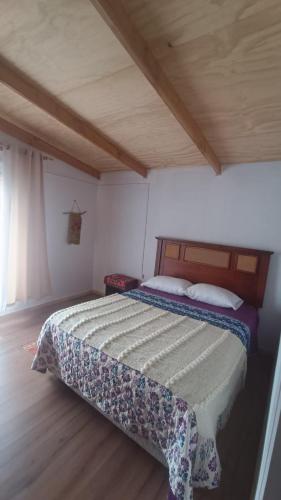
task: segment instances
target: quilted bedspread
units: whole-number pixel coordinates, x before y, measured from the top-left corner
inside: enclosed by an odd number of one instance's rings
[[[190,311],[172,311],[175,305],[153,303],[153,297],[138,290],[121,295],[113,295],[56,312],[44,325],[38,341],[38,351],[33,362],[33,369],[44,372],[48,369],[88,400],[94,402],[97,407],[125,430],[144,438],[161,450],[169,468],[169,479],[172,492],[178,500],[192,499],[192,487],[197,486],[215,487],[219,484],[220,466],[215,439],[217,429],[226,418],[236,395],[243,383],[246,367],[246,353],[247,335],[238,325],[220,324],[192,315]]]

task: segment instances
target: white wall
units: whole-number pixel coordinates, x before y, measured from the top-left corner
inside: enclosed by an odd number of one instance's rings
[[[103,174],[98,190],[97,207],[98,215],[98,236],[95,240],[94,288],[103,292],[103,276],[110,272],[124,272],[139,278],[153,276],[156,250],[156,235],[243,246],[274,251],[271,262],[264,306],[261,312],[261,320],[260,331],[261,347],[268,350],[274,349],[281,324],[281,162],[273,162],[265,164],[227,166],[222,176],[215,176],[210,167],[151,170],[146,180],[133,173],[113,173]],[[147,225],[143,267],[141,258],[145,237],[145,220],[147,208]],[[118,209],[122,206],[122,212]]]
[[[53,297],[66,297],[88,291],[92,289],[93,256],[96,220],[96,212],[95,208],[97,191],[96,181],[86,174],[56,161],[46,161],[44,166],[45,170],[45,197],[48,255],[53,293]],[[67,243],[68,216],[62,213],[71,209],[74,199],[76,199],[81,209],[88,212],[82,216],[82,224],[80,245],[71,245]]]
[[[104,290],[103,280],[105,275],[114,272],[119,272],[134,276],[141,276],[141,272],[144,248],[144,237],[148,188],[147,184],[134,184],[128,188],[128,184],[110,185],[100,185],[98,188],[97,205],[98,209],[98,220],[95,250],[96,251],[94,270],[95,274],[94,285],[95,290],[103,292]],[[126,242],[129,242],[129,247],[126,246]]]
[[[73,296],[91,290],[93,278],[93,255],[96,221],[96,212],[97,180],[58,160],[44,160],[44,186],[48,257],[52,288],[52,296],[42,300],[40,302]],[[87,214],[83,216],[80,245],[68,245],[67,240],[67,234],[68,216],[63,214],[63,211],[70,210],[74,199],[78,201],[81,210],[87,210]],[[8,312],[39,303],[31,300],[26,304],[17,304],[8,308]],[[0,143],[9,144],[19,142],[0,132]]]

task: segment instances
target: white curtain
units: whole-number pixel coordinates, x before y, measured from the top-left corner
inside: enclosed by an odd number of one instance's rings
[[[43,156],[38,152],[24,149],[18,146],[13,146],[8,149],[4,149],[1,153],[2,160],[0,222],[0,310],[4,311],[7,304],[12,304],[18,301],[25,302],[30,298],[38,299],[50,295],[51,290],[47,256],[46,233],[44,206],[43,173]]]

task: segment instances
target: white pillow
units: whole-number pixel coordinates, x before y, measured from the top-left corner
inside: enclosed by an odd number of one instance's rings
[[[192,286],[186,289],[185,295],[191,299],[222,307],[228,308],[232,308],[236,310],[242,305],[243,301],[239,296],[228,290],[214,285],[199,283]]]
[[[169,293],[184,296],[187,288],[193,284],[187,280],[182,279],[173,277],[165,276],[156,276],[143,283],[142,282],[141,286],[145,286],[153,289]]]

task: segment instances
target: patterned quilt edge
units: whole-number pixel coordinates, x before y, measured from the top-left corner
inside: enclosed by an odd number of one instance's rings
[[[116,362],[124,370],[128,373],[128,371],[143,379],[147,379],[147,383],[152,385],[154,389],[157,387],[158,392],[164,391],[177,401],[180,406],[188,412],[188,421],[193,422],[187,456],[182,458],[181,462],[178,466],[179,474],[175,473],[174,459],[167,457],[166,450],[162,450],[169,465],[169,469],[170,485],[173,493],[178,500],[188,500],[192,498],[192,487],[203,487],[214,488],[218,487],[220,478],[220,465],[216,447],[216,443],[211,440],[204,440],[200,445],[200,450],[197,449],[197,442],[198,438],[195,413],[186,402],[173,395],[171,391],[148,377],[144,377],[141,373],[116,360],[95,348],[84,343],[80,340],[70,334],[59,329],[53,324],[47,321],[43,328],[38,341],[38,350],[32,365],[32,369],[37,371],[44,372],[48,369],[54,373],[66,383],[70,387],[80,392],[81,396],[89,400],[89,393],[87,387],[87,380],[82,380],[82,384],[77,381],[77,377],[71,378],[62,367],[68,364],[68,368],[71,372],[70,362],[66,363],[65,355],[67,350],[70,354],[69,347],[70,344],[81,354],[84,360],[85,353],[89,355],[94,354],[95,359],[106,360],[116,366]],[[104,399],[98,401],[100,410],[103,414],[109,411],[109,406],[104,409]],[[77,376],[79,373],[79,367],[81,359],[81,355],[79,355],[75,368]],[[195,455],[197,464],[196,473],[192,473],[192,464],[195,460]],[[150,441],[144,431],[144,437]],[[126,428],[123,421],[121,427]],[[180,441],[183,442],[185,438],[181,437]],[[132,430],[136,433],[136,428]],[[200,458],[198,463],[198,455]]]

